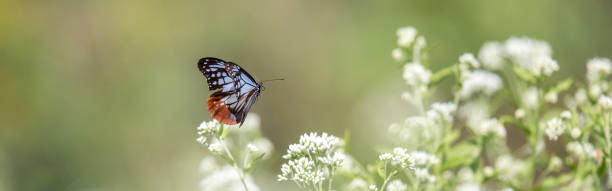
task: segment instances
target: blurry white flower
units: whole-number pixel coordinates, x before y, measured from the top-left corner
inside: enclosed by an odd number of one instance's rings
[[[473,182],[463,182],[456,187],[456,191],[480,191],[480,186],[477,184]]]
[[[563,134],[565,129],[565,125],[564,125],[562,120],[558,118],[555,117],[547,122],[545,132],[549,138],[549,140],[557,140],[559,136]]]
[[[325,180],[324,171],[315,169],[315,162],[307,158],[300,158],[295,160],[291,160],[281,166],[281,173],[278,177],[278,181],[284,181],[288,180],[295,181],[302,183],[312,184],[316,184],[324,180]]]
[[[527,107],[532,109],[537,107],[539,102],[539,100],[538,89],[535,87],[531,87],[529,88],[523,92],[521,101],[522,99],[523,106]]]
[[[430,174],[427,168],[415,168],[415,171],[414,171],[416,178],[422,181],[430,182],[431,183],[435,181],[435,176],[431,175]]]
[[[519,160],[515,160],[509,155],[502,155],[497,158],[497,159],[495,163],[495,169],[499,174],[500,179],[504,180],[508,180],[513,178],[517,176],[520,172],[522,169],[524,165],[523,161]]]
[[[256,147],[261,153],[271,153],[273,149],[273,145],[268,139],[264,138],[258,138],[252,142],[252,145]]]
[[[574,142],[569,142],[566,146],[566,150],[573,156],[577,158],[588,158],[595,159],[597,155],[597,154],[592,144],[588,142],[578,143],[580,142],[572,141]]]
[[[283,155],[283,158],[288,159],[293,158],[297,158],[302,156],[306,156],[312,154],[325,153],[330,150],[336,147],[340,140],[340,139],[334,136],[323,133],[319,136],[314,132],[309,134],[305,134],[301,136],[298,144],[291,144],[287,150],[287,154]]]
[[[501,68],[503,63],[504,52],[504,48],[501,43],[497,42],[486,42],[481,48],[478,54],[479,59],[482,61],[484,68],[492,70],[496,70]]]
[[[473,171],[469,168],[468,167],[464,167],[458,171],[457,178],[459,178],[459,181],[464,182],[469,182],[474,180],[474,175]]]
[[[465,99],[470,97],[474,94],[481,92],[488,96],[492,95],[492,94],[501,89],[502,85],[502,81],[500,77],[494,73],[482,70],[475,70],[462,82],[462,86],[458,93],[461,98]]]
[[[483,174],[487,177],[491,177],[494,173],[494,169],[490,166],[485,166],[483,170]]]
[[[429,118],[437,121],[452,122],[453,120],[453,115],[457,109],[457,105],[451,102],[443,103],[437,102],[433,104],[432,105],[432,109],[427,112],[428,119]]]
[[[526,37],[510,37],[505,43],[505,51],[507,55],[513,62],[522,68],[530,71],[533,75],[538,76],[548,76],[559,69],[558,64],[551,58],[552,54],[552,50],[550,46],[544,41],[533,39]]]
[[[439,163],[439,159],[434,155],[430,154],[426,152],[420,151],[414,151],[408,154],[414,159],[415,166],[427,166],[434,165]]]
[[[419,50],[425,48],[425,47],[427,43],[426,44],[426,39],[422,36],[418,36],[415,43],[414,48],[415,50]],[[417,59],[416,59],[414,60],[419,60]]]
[[[517,119],[520,119],[524,117],[525,116],[525,112],[524,109],[520,108],[516,110],[514,114]]]
[[[599,97],[603,92],[605,88],[604,84],[600,83],[592,83],[594,84],[590,84],[589,89],[589,94],[593,97]]]
[[[571,137],[575,139],[579,138],[581,134],[581,130],[578,128],[572,128],[572,130],[570,132]]]
[[[368,185],[368,183],[364,180],[360,178],[355,178],[348,184],[347,189],[347,190],[364,191],[369,190]]]
[[[587,102],[588,98],[585,90],[583,89],[578,89],[575,93],[574,97],[576,101],[576,103],[580,105],[581,104],[583,104]]]
[[[559,67],[556,61],[554,60],[549,56],[540,56],[533,58],[533,64],[530,69],[531,73],[535,75],[536,76],[549,76],[554,72],[559,70]]]
[[[377,186],[373,184],[369,186],[369,189],[373,191],[377,191],[379,189],[376,187]]]
[[[406,191],[408,189],[407,185],[403,183],[400,179],[396,179],[394,180],[389,182],[387,186],[387,191]]]
[[[404,52],[401,48],[396,48],[392,50],[392,56],[394,60],[395,58],[395,60],[400,62],[405,60],[406,58],[406,56]]]
[[[222,154],[223,150],[223,149],[220,143],[219,142],[215,142],[215,143],[210,144],[208,148],[212,153],[218,154]]]
[[[594,82],[600,80],[602,75],[604,76],[609,75],[612,71],[612,65],[611,61],[607,58],[601,58],[597,57],[592,59],[588,61],[587,66],[587,74],[586,76],[589,82]]]
[[[546,102],[550,103],[554,103],[553,104],[557,102],[558,98],[558,94],[555,92],[548,92],[545,96],[545,98]]]
[[[384,153],[380,155],[379,156],[379,160],[384,161],[391,161],[393,156],[391,153]]]
[[[560,170],[562,165],[562,161],[559,157],[555,156],[551,157],[551,158],[549,162],[549,166],[548,168],[554,171],[556,171]]]
[[[499,191],[515,191],[513,190],[515,189],[511,188],[507,187],[509,188],[504,188]]]
[[[207,175],[215,171],[219,168],[214,158],[209,156],[207,156],[201,160],[199,167],[199,172],[202,174]]]
[[[202,179],[200,183],[200,191],[216,191],[220,190],[235,191],[243,191],[244,189],[239,176],[233,168],[232,166],[226,165],[221,169],[212,174],[209,175]],[[247,175],[244,180],[249,190],[258,191],[261,189],[256,185],[251,177]]]
[[[255,113],[252,112],[248,114],[243,124],[243,125],[245,128],[254,129],[259,129],[260,127],[261,122],[261,118]]]
[[[256,146],[252,144],[248,144],[247,147],[250,152],[257,153],[259,150]]]
[[[604,109],[608,110],[611,109],[612,109],[612,98],[609,97],[604,95],[601,95],[598,100],[598,102],[597,104]]]
[[[205,144],[207,140],[207,138],[203,136],[199,136],[196,140],[197,142],[201,144]]]
[[[476,100],[467,102],[464,104],[462,104],[460,109],[459,110],[458,114],[460,118],[466,119],[468,127],[469,126],[476,126],[480,125],[481,121],[488,119],[491,111],[490,110],[490,104],[484,99],[478,99]]]
[[[403,77],[408,85],[415,87],[425,86],[429,84],[432,75],[431,71],[427,70],[420,64],[415,62],[416,63],[409,63],[404,66],[404,70]]]
[[[565,120],[567,120],[571,119],[572,115],[570,111],[566,110],[560,113],[560,117]]]
[[[470,126],[474,132],[476,134],[480,136],[485,136],[491,134],[491,133],[496,135],[500,137],[505,137],[506,135],[506,131],[504,127],[497,119],[493,118],[489,119],[486,119],[481,121],[478,125],[474,126]]]
[[[396,33],[396,34],[398,37],[398,42],[397,40],[398,46],[406,48],[410,47],[412,43],[413,43],[415,39],[417,34],[417,30],[413,27],[409,26],[405,27],[403,27],[398,29]]]
[[[480,67],[480,63],[479,62],[472,53],[463,53],[459,58],[459,63],[461,64],[465,64],[473,67],[474,68],[478,68]]]

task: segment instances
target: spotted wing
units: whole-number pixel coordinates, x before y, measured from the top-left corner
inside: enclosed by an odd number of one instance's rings
[[[209,57],[199,59],[198,64],[198,68],[206,78],[209,89],[210,90],[222,89],[227,92],[232,91],[236,88],[236,84],[233,76],[231,71],[232,65],[238,66],[234,64],[226,62],[220,59]],[[230,72],[227,71],[228,65],[230,69]]]

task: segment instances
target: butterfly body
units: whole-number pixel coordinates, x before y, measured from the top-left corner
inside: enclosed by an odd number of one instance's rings
[[[242,125],[251,107],[257,99],[263,87],[261,82],[257,82],[254,78],[238,65],[231,62],[227,62],[217,58],[207,57],[198,60],[198,68],[206,78],[209,90],[219,90],[210,95],[207,101],[209,111],[212,117],[223,124],[233,125],[238,124]]]

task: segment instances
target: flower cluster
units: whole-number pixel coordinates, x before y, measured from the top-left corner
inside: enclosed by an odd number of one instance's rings
[[[260,120],[257,114],[251,113],[246,119],[242,128],[222,124],[215,120],[209,121],[204,121],[197,129],[197,134],[200,136],[195,140],[199,143],[205,145],[212,154],[225,162],[225,166],[221,168],[216,163],[215,159],[207,156],[202,162],[200,168],[206,170],[201,170],[206,176],[201,182],[201,191],[218,190],[260,190],[253,181],[249,174],[260,161],[262,159],[266,158],[268,154],[272,152],[273,146],[269,140],[261,136],[260,127]],[[231,150],[239,150],[238,155]],[[230,131],[236,132],[230,135]]]
[[[278,176],[278,181],[292,181],[302,188],[312,190],[322,190],[324,181],[328,183],[327,190],[331,189],[332,181],[335,173],[338,168],[342,167],[347,156],[340,151],[341,139],[326,133],[319,135],[316,133],[309,133],[301,136],[298,143],[289,145],[287,153],[282,157],[290,161],[282,165],[281,172]]]

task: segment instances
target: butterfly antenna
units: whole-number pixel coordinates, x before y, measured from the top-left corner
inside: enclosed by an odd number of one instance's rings
[[[271,81],[284,80],[284,78],[277,78],[279,79],[273,79],[261,81],[263,82],[261,83]]]

